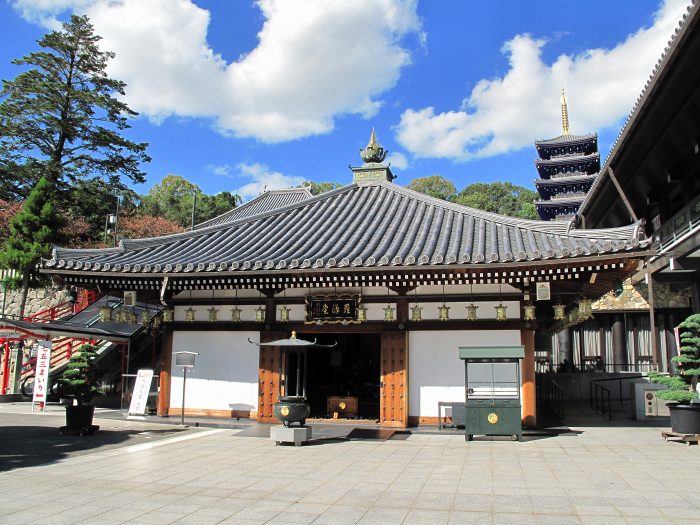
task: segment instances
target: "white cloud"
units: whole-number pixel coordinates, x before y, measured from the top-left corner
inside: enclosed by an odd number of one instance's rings
[[[335,117],[345,114],[374,115],[382,105],[379,95],[396,84],[402,68],[410,63],[410,54],[401,45],[401,38],[410,33],[422,34],[414,0],[257,0],[264,20],[256,48],[236,62],[227,63],[206,43],[210,13],[186,0],[17,0],[14,4],[19,13],[29,20],[55,26],[55,15],[69,8],[89,16],[98,34],[103,37],[103,48],[114,51],[117,56],[110,64],[110,73],[128,84],[126,100],[132,108],[158,121],[173,115],[210,118],[222,133],[255,138],[269,142],[284,141],[332,131]]]
[[[407,157],[403,153],[399,152],[393,152],[388,156],[387,161],[391,163],[391,166],[400,169],[406,169],[410,166]]]
[[[688,4],[687,0],[666,0],[656,14],[652,26],[638,30],[612,49],[592,49],[575,56],[561,55],[550,65],[542,60],[541,52],[547,41],[527,34],[518,35],[503,45],[503,51],[509,58],[510,68],[502,78],[479,81],[459,109],[436,113],[434,107],[405,110],[397,127],[397,140],[416,157],[439,157],[460,160],[497,155],[531,145],[535,139],[553,137],[561,132],[559,95],[563,86],[567,91],[572,134],[593,132],[615,124],[629,112]]]
[[[272,171],[267,165],[256,163],[249,164],[245,163],[241,163],[236,166],[238,173],[234,178],[252,179],[251,181],[232,191],[241,196],[244,201],[257,196],[265,190],[283,189],[300,186],[306,180],[302,177],[285,175],[280,172]]]
[[[227,164],[221,165],[208,164],[206,167],[207,170],[217,176],[228,177],[230,176],[231,166]]]

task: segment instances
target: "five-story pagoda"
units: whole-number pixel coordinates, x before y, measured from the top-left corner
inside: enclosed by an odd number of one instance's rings
[[[575,135],[570,134],[566,94],[562,89],[561,102],[562,122],[563,134],[552,139],[536,140],[535,144],[539,157],[535,162],[540,178],[534,181],[536,188],[541,198],[534,203],[542,220],[568,220],[574,217],[584,200],[600,169],[600,157],[597,144],[597,134]]]

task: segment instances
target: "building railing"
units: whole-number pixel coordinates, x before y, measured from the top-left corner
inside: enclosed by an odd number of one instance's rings
[[[659,244],[660,248],[663,249],[677,241],[686,234],[695,229],[700,225],[700,194],[686,206],[680,210],[664,223],[658,231],[654,233],[653,238],[654,242]]]

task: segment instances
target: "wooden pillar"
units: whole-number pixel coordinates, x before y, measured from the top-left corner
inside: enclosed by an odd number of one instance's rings
[[[535,330],[521,330],[521,343],[524,347],[525,356],[521,366],[522,396],[522,421],[525,426],[531,428],[536,426],[536,385],[535,362]]]
[[[157,413],[161,416],[168,416],[170,405],[171,379],[172,359],[173,333],[171,327],[166,324],[162,338],[162,366],[160,374],[160,386],[158,396],[158,408]]]
[[[658,340],[658,335],[656,326],[655,313],[654,290],[653,273],[647,273],[648,287],[648,300],[649,308],[650,330],[650,338],[653,363],[655,365],[655,369],[658,370],[660,361],[659,357]]]
[[[626,371],[628,362],[627,357],[625,329],[623,315],[619,314],[615,314],[611,327],[612,333],[613,356],[614,366],[614,372]]]

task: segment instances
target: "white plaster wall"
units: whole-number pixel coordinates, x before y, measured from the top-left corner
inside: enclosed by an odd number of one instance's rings
[[[413,331],[409,333],[409,416],[438,417],[438,401],[464,401],[464,363],[458,357],[458,346],[474,345],[496,346],[521,344],[520,330],[471,330],[467,331]]]
[[[173,335],[173,352],[182,351],[198,352],[194,368],[188,369],[187,378],[185,407],[195,409],[228,410],[257,410],[258,396],[258,382],[259,348],[249,343],[248,338],[255,342],[259,341],[259,332],[195,331],[176,331]],[[182,408],[182,396],[183,368],[174,365],[176,359],[173,357],[170,407]]]

